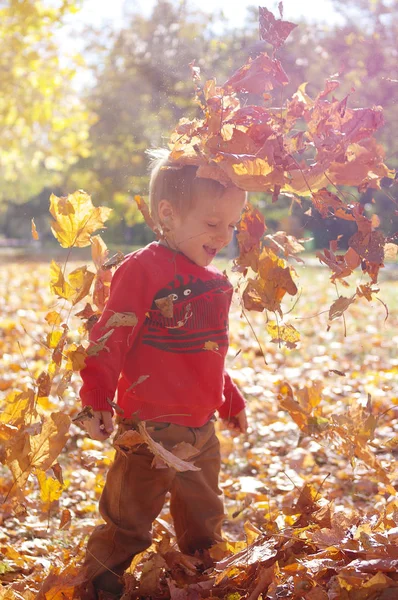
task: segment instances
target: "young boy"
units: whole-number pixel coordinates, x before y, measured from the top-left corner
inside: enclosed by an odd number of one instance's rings
[[[117,326],[106,342],[106,347],[95,356],[89,357],[81,373],[83,384],[80,393],[83,405],[90,405],[94,411],[94,418],[85,422],[89,435],[95,440],[105,440],[113,431],[111,402],[117,390],[117,403],[123,413],[119,420],[118,435],[137,426],[137,420],[144,421],[152,438],[170,450],[181,441],[194,445],[198,452],[193,461],[198,471],[178,472],[171,468],[156,469],[151,466],[154,457],[145,445],[138,446],[128,455],[118,452],[108,474],[100,502],[100,512],[106,524],[96,528],[89,539],[85,564],[88,579],[97,591],[119,594],[123,589],[120,577],[135,555],[150,546],[152,524],[162,509],[167,492],[171,492],[170,507],[179,547],[183,553],[192,554],[221,540],[221,525],[224,515],[222,497],[218,485],[220,462],[219,444],[214,429],[215,410],[224,419],[233,420],[242,433],[247,429],[243,397],[223,367],[228,347],[228,315],[233,289],[227,278],[210,264],[217,253],[229,243],[245,202],[245,192],[235,187],[225,187],[215,180],[196,177],[197,167],[176,165],[165,156],[153,164],[150,185],[151,214],[164,233],[164,239],[127,256],[113,277],[109,299],[103,314],[92,330],[90,338],[94,343],[112,328],[105,325],[115,313],[134,313],[137,320],[136,326]],[[172,300],[172,315],[162,310],[162,299]]]

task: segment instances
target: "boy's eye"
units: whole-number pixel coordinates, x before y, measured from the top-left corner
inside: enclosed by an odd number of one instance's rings
[[[206,224],[210,227],[216,227],[217,225],[213,223],[208,223]]]

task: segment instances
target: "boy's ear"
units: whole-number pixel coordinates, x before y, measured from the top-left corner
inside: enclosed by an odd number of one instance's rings
[[[173,221],[175,214],[173,207],[169,201],[165,199],[161,199],[158,205],[158,215],[160,223],[169,224]]]

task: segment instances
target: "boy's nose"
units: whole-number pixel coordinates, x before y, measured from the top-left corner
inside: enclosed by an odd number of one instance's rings
[[[220,229],[217,233],[215,237],[215,239],[218,243],[222,243],[223,245],[227,245],[229,242],[232,236],[229,227],[224,229]]]

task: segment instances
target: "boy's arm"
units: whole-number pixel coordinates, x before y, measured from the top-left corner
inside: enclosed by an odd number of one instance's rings
[[[117,269],[112,280],[109,298],[103,313],[98,321],[90,332],[90,344],[91,348],[108,333],[112,332],[104,342],[99,342],[99,348],[94,355],[86,357],[86,365],[80,373],[83,381],[80,393],[83,406],[90,405],[96,413],[91,425],[97,430],[102,423],[102,431],[109,426],[107,415],[101,417],[102,413],[113,413],[109,401],[113,401],[121,371],[127,353],[136,338],[139,329],[145,319],[146,305],[143,291],[148,289],[148,281],[144,282],[144,275],[142,267],[134,258],[130,258]],[[136,325],[108,325],[108,320],[120,313],[134,313],[137,319]]]
[[[245,432],[247,428],[247,423],[244,398],[236,385],[232,380],[227,371],[224,371],[224,395],[225,401],[218,410],[219,414],[221,418],[236,424],[242,432]]]

